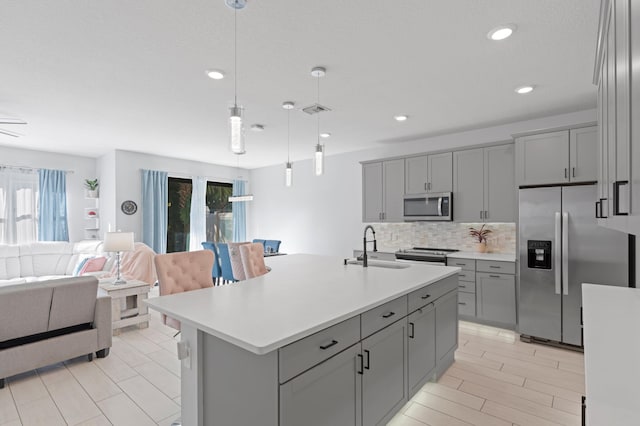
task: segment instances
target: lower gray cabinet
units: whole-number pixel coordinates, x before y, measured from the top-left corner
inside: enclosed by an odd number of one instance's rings
[[[482,273],[478,272],[476,275],[477,317],[482,319],[507,324],[516,324],[516,308],[515,275]]]
[[[280,386],[280,426],[326,426],[331,425],[362,426],[362,403],[361,395],[362,385],[359,356],[361,351],[359,343],[333,357]]]
[[[440,361],[456,348],[458,343],[458,291],[454,290],[441,297],[434,302],[435,307],[436,325],[436,351],[437,361]]]
[[[410,314],[407,319],[408,327],[408,374],[409,398],[413,396],[432,376],[436,365],[435,334],[436,327],[435,308],[434,304],[432,303]]]
[[[407,402],[406,369],[406,320],[402,319],[370,336],[362,341],[363,372],[362,377],[362,422],[363,426],[386,424],[400,408]],[[338,422],[329,424],[343,424]]]

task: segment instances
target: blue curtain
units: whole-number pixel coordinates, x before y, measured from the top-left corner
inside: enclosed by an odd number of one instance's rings
[[[232,205],[233,227],[233,242],[241,242],[246,241],[246,206],[245,202],[233,202]],[[233,180],[233,195],[245,195],[245,182],[240,180]]]
[[[206,194],[207,182],[205,178],[201,177],[194,177],[192,180],[192,191],[190,215],[190,234],[189,251],[203,250],[202,243],[206,241]]]
[[[142,169],[142,214],[143,224],[142,241],[154,250],[158,254],[166,253],[167,241],[168,213],[167,207],[168,199],[168,172],[149,170]]]
[[[38,232],[38,240],[43,241],[69,241],[68,230],[67,210],[66,197],[66,172],[62,170],[54,170],[42,169],[38,171],[39,177],[39,209]]]

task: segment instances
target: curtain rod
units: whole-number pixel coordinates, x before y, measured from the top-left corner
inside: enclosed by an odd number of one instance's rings
[[[210,181],[217,181],[225,183],[231,183],[235,180],[239,180],[248,181],[248,179],[246,179],[241,176],[239,178],[237,177],[226,178],[218,177],[195,174],[191,174],[183,172],[177,173],[179,172],[173,172],[169,171],[167,172],[170,177],[185,178],[202,177]],[[140,169],[143,170],[150,170],[148,169]]]
[[[23,171],[35,171],[44,170],[44,168],[37,168],[22,166],[6,165],[0,164],[0,169],[9,169]],[[67,174],[72,174],[75,172],[72,170],[62,170]]]

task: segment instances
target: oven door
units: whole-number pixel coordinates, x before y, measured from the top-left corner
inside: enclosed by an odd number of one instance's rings
[[[405,221],[452,221],[452,193],[431,193],[429,194],[405,195],[403,201],[403,212]]]

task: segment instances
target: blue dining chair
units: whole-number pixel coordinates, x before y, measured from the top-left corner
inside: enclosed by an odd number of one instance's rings
[[[252,243],[261,243],[263,245],[263,249],[266,250],[266,245],[265,247],[266,240],[262,239],[253,239]]]
[[[213,251],[214,255],[214,263],[212,271],[212,277],[215,285],[217,285],[221,279],[222,273],[220,263],[220,256],[216,247],[215,243],[207,241],[201,243],[204,249]]]
[[[236,280],[233,275],[233,273],[229,251],[228,245],[225,243],[215,243],[219,254],[220,260],[221,272],[221,276],[224,281],[231,282],[235,282]]]
[[[265,248],[265,252],[272,253],[278,253],[281,242],[280,240],[265,240],[264,246]]]

